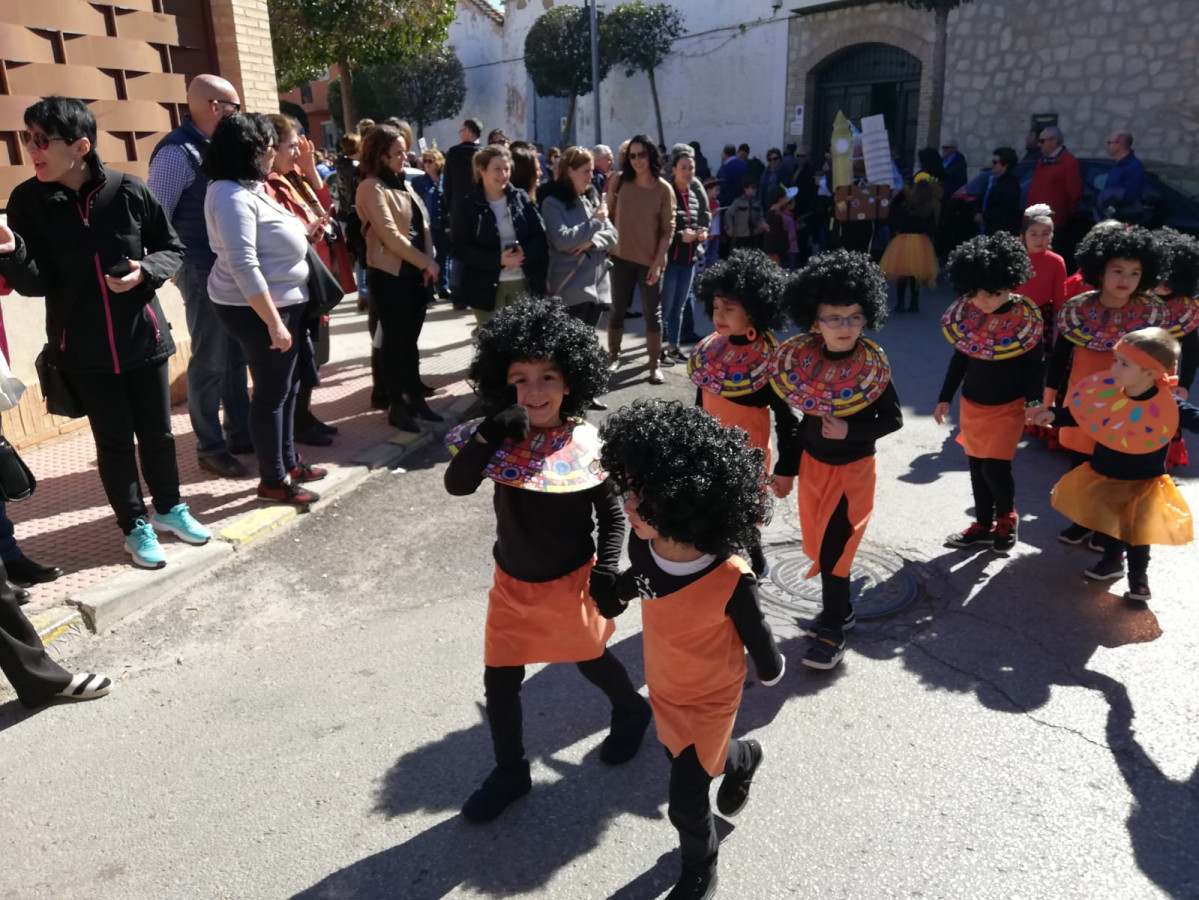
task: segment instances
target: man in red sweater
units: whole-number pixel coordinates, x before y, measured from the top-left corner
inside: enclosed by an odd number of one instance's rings
[[[1027,195],[1026,206],[1042,203],[1048,204],[1052,210],[1055,227],[1060,231],[1081,203],[1083,188],[1080,168],[1076,157],[1064,147],[1062,133],[1057,126],[1047,126],[1040,133],[1041,154]]]

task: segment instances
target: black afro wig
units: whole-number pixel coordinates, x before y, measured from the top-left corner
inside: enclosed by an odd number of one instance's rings
[[[744,307],[755,328],[761,331],[776,329],[784,323],[782,297],[788,278],[787,273],[777,264],[759,250],[739,249],[698,276],[695,285],[695,292],[710,317],[713,312],[715,296],[736,301]]]
[[[594,328],[568,313],[559,300],[526,297],[514,305],[503,309],[478,330],[476,352],[467,376],[477,395],[490,407],[497,408],[509,403],[508,370],[511,363],[527,361],[553,361],[562,373],[570,392],[563,399],[561,412],[565,416],[580,416],[586,411],[591,401],[606,389],[609,377],[606,353],[600,348]]]
[[[971,297],[981,291],[994,294],[1013,290],[1033,276],[1027,250],[1019,239],[1005,232],[972,238],[954,250],[949,256],[946,269],[948,279],[959,296]]]
[[[1105,227],[1100,223],[1087,234],[1079,244],[1076,253],[1076,260],[1086,283],[1101,287],[1106,267],[1110,261],[1121,258],[1138,261],[1142,266],[1142,275],[1138,288],[1139,292],[1149,290],[1158,284],[1159,254],[1153,234],[1140,226],[1117,226]]]
[[[693,546],[702,552],[723,555],[753,546],[757,539],[757,524],[768,521],[770,506],[764,471],[764,451],[748,446],[746,433],[739,428],[726,428],[701,408],[670,401],[642,399],[609,415],[599,430],[603,442],[601,462],[619,491],[639,497],[638,513],[664,537]]]
[[[1162,227],[1155,235],[1158,244],[1160,259],[1159,281],[1168,285],[1173,295],[1184,297],[1195,298],[1199,290],[1199,240],[1170,228]]]
[[[888,313],[887,288],[883,273],[868,254],[843,250],[837,250],[817,255],[787,283],[784,293],[784,305],[793,322],[802,329],[810,329],[816,318],[818,305],[823,304],[842,307],[860,304],[867,318],[866,329],[877,330],[885,323]]]

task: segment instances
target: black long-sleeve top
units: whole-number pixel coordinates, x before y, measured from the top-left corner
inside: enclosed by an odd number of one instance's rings
[[[1166,463],[1169,445],[1164,445],[1158,450],[1145,454],[1133,454],[1123,453],[1099,442],[1091,453],[1090,464],[1097,474],[1117,480],[1137,481],[1154,479],[1167,473]],[[1199,432],[1199,408],[1189,403],[1178,401],[1180,429],[1192,432]],[[1055,406],[1053,410],[1054,416],[1054,425],[1063,427],[1078,426],[1077,422],[1067,407]],[[1140,395],[1129,397],[1135,401],[1144,401],[1156,396],[1160,389],[1156,387]]]
[[[1178,373],[1179,377],[1179,385],[1183,387],[1189,392],[1199,369],[1199,328],[1184,335],[1180,342],[1181,353]]]
[[[611,483],[607,481],[590,489],[568,493],[550,493],[527,490],[495,483],[494,504],[497,521],[497,538],[493,550],[495,561],[504,572],[518,580],[535,583],[555,580],[580,568],[595,554],[597,558],[596,569],[614,573],[618,572],[621,550],[627,528],[620,497]],[[471,439],[453,459],[445,472],[445,485],[450,494],[460,497],[474,493],[485,478],[484,471],[497,447]],[[598,522],[598,541],[594,536]]]
[[[899,398],[892,380],[877,400],[864,409],[842,419],[850,426],[847,436],[841,440],[828,439],[822,436],[822,417],[818,415],[803,415],[801,422],[801,449],[820,462],[831,465],[844,465],[875,454],[877,440],[902,428],[903,420]],[[853,351],[834,353],[824,350],[824,356],[832,361],[847,358]]]
[[[1077,345],[1063,336],[1058,336],[1055,340],[1046,369],[1045,386],[1060,393],[1067,391],[1068,385],[1067,380],[1069,376],[1074,351]]]
[[[1039,341],[1035,348],[1017,357],[1000,360],[980,360],[955,349],[949,364],[939,397],[939,402],[950,403],[960,385],[963,398],[980,405],[993,406],[1007,404],[1019,399],[1029,402],[1039,401],[1043,394],[1044,352]]]
[[[728,401],[745,406],[758,408],[769,407],[774,414],[777,454],[773,474],[783,477],[793,477],[797,475],[802,447],[800,439],[800,423],[785,400],[767,383],[764,387],[750,394],[739,397],[724,397]],[[697,387],[696,404],[702,408],[704,390]]]
[[[739,637],[754,662],[759,679],[764,682],[773,682],[783,673],[784,661],[761,610],[757,589],[757,579],[751,574],[743,574],[738,581],[724,611],[732,620]],[[628,546],[631,565],[621,576],[617,583],[618,598],[626,602],[641,597],[663,597],[683,589],[695,581],[709,574],[727,558],[718,558],[705,568],[694,574],[676,576],[663,571],[655,561],[648,542],[631,532]]]

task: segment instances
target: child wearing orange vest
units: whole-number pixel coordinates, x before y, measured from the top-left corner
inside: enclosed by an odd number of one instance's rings
[[[1180,400],[1187,400],[1199,365],[1199,240],[1169,228],[1162,228],[1155,234],[1162,259],[1158,285],[1155,292],[1166,304],[1170,312],[1172,334],[1179,340],[1181,349],[1178,383],[1172,391]],[[1176,435],[1167,458],[1167,468],[1189,465],[1186,445],[1180,435]]]
[[[1103,557],[1083,573],[1093,580],[1118,579],[1124,575],[1125,555],[1129,563],[1127,600],[1146,602],[1152,598],[1147,575],[1151,544],[1180,545],[1193,541],[1193,525],[1189,506],[1166,471],[1167,446],[1180,426],[1191,432],[1199,431],[1199,409],[1185,402],[1179,403],[1171,393],[1179,352],[1178,342],[1164,329],[1152,327],[1128,333],[1115,346],[1109,371],[1085,376],[1073,382],[1071,393],[1061,407],[1037,412],[1037,424],[1059,423],[1080,426],[1095,438],[1096,444],[1090,460],[1062,477],[1053,490],[1052,505],[1072,521],[1103,536]]]
[[[591,595],[615,584],[625,532],[620,497],[600,468],[598,433],[580,417],[608,381],[607,357],[598,344],[594,329],[568,313],[558,301],[528,300],[502,311],[480,330],[468,378],[493,412],[454,428],[445,439],[454,456],[445,474],[446,489],[454,496],[471,495],[486,478],[495,482],[494,505],[497,518],[494,583],[489,595],[484,652],[486,711],[497,766],[463,806],[463,816],[471,822],[488,822],[532,788],[523,742],[521,688],[527,663],[576,662],[581,674],[605,693],[612,704],[611,731],[600,748],[601,761],[612,765],[628,762],[636,753],[652,717],[648,703],[635,690],[622,663],[605,647],[615,627],[599,613]]]
[[[1016,286],[1027,279],[1032,267],[1021,241],[1004,231],[970,239],[951,253],[946,272],[958,297],[942,316],[942,330],[954,349],[934,413],[935,422],[943,425],[958,387],[962,386],[958,441],[967,453],[976,519],[965,531],[948,536],[946,544],[962,548],[985,546],[1004,554],[1016,547],[1018,529],[1012,461],[1024,432],[1027,408],[1041,405],[1044,355],[1041,312],[1032,300],[1013,291]]]
[[[1122,336],[1144,327],[1169,326],[1170,314],[1163,301],[1146,292],[1156,285],[1159,257],[1152,233],[1138,226],[1112,226],[1094,227],[1080,243],[1076,254],[1083,280],[1100,288],[1068,299],[1058,314],[1054,347],[1048,363],[1043,403],[1046,408],[1053,406],[1060,392],[1084,379],[1107,371],[1112,363],[1112,351]],[[1096,443],[1081,428],[1065,427],[1060,430],[1059,442],[1072,452],[1075,466],[1087,461]],[[1079,545],[1092,535],[1092,529],[1074,522],[1059,534],[1060,542]],[[1090,543],[1094,550],[1103,549],[1098,537]]]
[[[735,551],[756,539],[758,523],[767,520],[769,507],[761,449],[749,446],[743,432],[725,428],[702,410],[675,402],[641,400],[612,414],[602,425],[602,464],[626,498],[625,509],[633,529],[629,542],[630,566],[610,593],[596,593],[597,602],[606,616],[620,615],[629,599],[641,597],[645,674],[659,737],[671,759],[669,817],[679,834],[683,872],[667,900],[708,900],[716,894],[718,841],[708,795],[712,779],[724,775],[717,796],[717,808],[725,817],[738,815],[748,800],[751,782],[764,757],[758,741],[731,739],[747,670],[745,658],[747,650],[764,685],[774,685],[786,668],[759,606],[756,577]]]
[[[782,294],[788,275],[760,251],[741,249],[704,271],[696,281],[695,291],[713,322],[716,330],[697,344],[688,361],[688,375],[697,387],[697,403],[726,427],[740,427],[748,433],[750,445],[764,451],[766,470],[770,469],[772,457],[770,447],[771,411],[774,415],[778,457],[773,469],[772,486],[776,497],[788,496],[798,470],[800,452],[799,423],[788,404],[769,385],[769,365],[778,342],[771,330],[783,325]],[[768,568],[759,542],[748,548],[751,565],[760,578]]]

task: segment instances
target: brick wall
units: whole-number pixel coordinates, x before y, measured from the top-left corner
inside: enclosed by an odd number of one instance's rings
[[[266,113],[278,113],[279,107],[269,22],[266,0],[210,0],[214,38],[221,74],[236,86],[242,99],[244,110]]]

